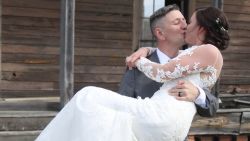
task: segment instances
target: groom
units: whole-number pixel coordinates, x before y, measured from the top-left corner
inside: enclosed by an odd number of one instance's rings
[[[167,62],[172,58],[176,57],[180,48],[184,45],[184,34],[187,26],[186,21],[182,14],[176,14],[174,11],[178,10],[180,13],[178,6],[174,5],[170,5],[157,10],[150,18],[150,26],[152,33],[156,39],[157,45],[157,50],[147,57],[151,61],[163,64]],[[195,103],[198,115],[209,117],[214,116],[218,108],[218,102],[217,98],[206,89],[202,89],[193,85],[191,82],[185,81],[180,81],[174,89],[173,87],[170,93],[180,100],[192,101]],[[138,96],[142,98],[150,97],[161,87],[163,83],[159,83],[152,80],[147,77],[141,72],[135,68],[126,70],[121,83],[119,93],[127,96],[137,98]]]

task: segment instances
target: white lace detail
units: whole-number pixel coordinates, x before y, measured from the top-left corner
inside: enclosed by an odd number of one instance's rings
[[[140,71],[141,71],[148,77],[158,82],[164,83],[164,82],[182,77],[183,77],[189,74],[202,73],[204,73],[201,78],[202,87],[209,87],[215,84],[215,83],[217,79],[217,69],[208,61],[209,63],[205,62],[208,60],[197,59],[197,58],[201,58],[203,57],[199,56],[199,51],[197,51],[198,48],[203,46],[194,46],[190,48],[183,51],[176,57],[169,62],[169,63],[162,65],[152,62],[149,60],[145,58],[141,57],[136,63],[136,65]]]
[[[211,75],[206,76],[208,77],[201,78],[202,82],[201,80],[202,84],[202,87],[209,87],[215,84],[217,80],[217,78],[216,74],[217,70],[212,66],[208,66],[204,71],[211,74]]]
[[[180,60],[179,58],[185,55],[192,56],[193,52],[193,50],[197,48],[198,47],[200,46],[194,46],[185,50],[181,50],[181,53],[175,58],[173,59]]]

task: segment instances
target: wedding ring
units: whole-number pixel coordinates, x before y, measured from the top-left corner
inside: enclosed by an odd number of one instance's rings
[[[181,97],[183,96],[183,93],[182,92],[178,92],[178,96]]]

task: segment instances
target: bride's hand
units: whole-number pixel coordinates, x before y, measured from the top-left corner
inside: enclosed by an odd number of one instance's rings
[[[149,51],[150,51],[147,47],[143,47],[141,48],[140,48],[135,52],[130,55],[131,56],[126,57],[126,62],[125,60],[126,64],[126,66],[131,70],[134,66],[135,68],[135,62],[141,57],[147,57]]]

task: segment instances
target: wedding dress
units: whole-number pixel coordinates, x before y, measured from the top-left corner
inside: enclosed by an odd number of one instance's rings
[[[136,64],[139,70],[145,73],[150,78],[159,82],[164,82],[163,86],[154,94],[152,98],[147,98],[143,99],[139,98],[135,99],[120,95],[112,91],[105,89],[92,86],[86,87],[80,90],[70,101],[57,115],[48,125],[36,140],[37,141],[183,141],[187,135],[193,118],[196,112],[195,106],[193,102],[181,101],[176,100],[173,96],[168,95],[168,90],[177,84],[178,79],[182,79],[188,80],[201,87],[210,87],[216,82],[222,66],[222,58],[220,52],[213,45],[208,45],[206,46],[194,46],[181,52],[178,56],[168,63],[164,65],[154,63],[144,58],[139,59]],[[208,57],[205,55],[211,55]]]

